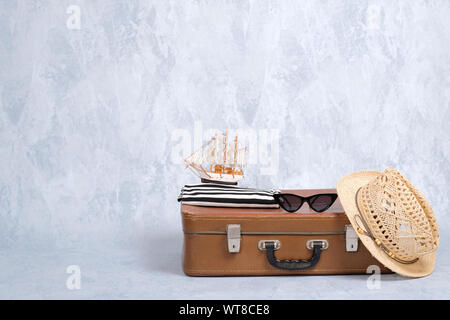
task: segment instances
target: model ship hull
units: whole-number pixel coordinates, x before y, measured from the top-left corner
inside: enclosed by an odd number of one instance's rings
[[[225,184],[233,184],[233,185],[238,183],[238,181],[242,180],[243,176],[244,175],[223,174],[208,172],[207,174],[202,172],[200,175],[201,181],[204,182],[220,183]]]

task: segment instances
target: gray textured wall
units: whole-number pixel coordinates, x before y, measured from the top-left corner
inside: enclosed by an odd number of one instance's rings
[[[183,166],[173,161],[174,131],[184,129],[194,135],[194,123],[198,121],[204,128],[279,129],[279,165],[277,174],[261,176],[258,162],[248,167],[246,184],[261,187],[331,187],[342,176],[353,171],[397,167],[429,198],[442,225],[447,223],[450,188],[450,52],[450,1],[105,1],[17,1],[1,0],[0,10],[0,246],[19,244],[66,245],[114,236],[117,241],[154,231],[180,232],[180,221],[176,197],[182,184],[198,181]],[[73,29],[73,13],[71,4],[80,9],[80,29]]]

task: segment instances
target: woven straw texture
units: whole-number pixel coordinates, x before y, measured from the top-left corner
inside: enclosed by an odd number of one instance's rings
[[[346,214],[355,230],[364,229],[358,235],[363,244],[380,263],[398,274],[409,277],[422,277],[431,274],[434,270],[437,248],[439,244],[439,235],[438,226],[432,208],[425,198],[401,173],[394,169],[388,169],[383,172],[373,171],[365,171],[355,172],[340,179],[337,185],[337,192]]]
[[[398,171],[394,169],[387,169],[384,173],[362,188],[358,194],[357,199],[359,208],[373,235],[378,239],[397,257],[403,260],[410,261],[432,252],[437,249],[439,241],[439,234],[437,224],[431,207],[423,195]]]

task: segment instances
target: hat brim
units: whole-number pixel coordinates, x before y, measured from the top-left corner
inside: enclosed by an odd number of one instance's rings
[[[419,260],[411,264],[407,264],[401,263],[391,258],[379,247],[375,243],[372,239],[365,235],[361,235],[358,233],[359,238],[363,244],[376,259],[382,264],[394,272],[407,277],[422,277],[431,274],[434,268],[435,262],[436,252],[433,252],[419,258]],[[367,184],[381,174],[381,172],[373,171],[363,171],[350,174],[340,179],[337,185],[337,191],[340,201],[349,220],[355,230],[359,227],[355,220],[355,215],[359,214],[356,202],[356,194],[359,189]]]

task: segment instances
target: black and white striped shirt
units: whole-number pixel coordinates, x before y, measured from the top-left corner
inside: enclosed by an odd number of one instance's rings
[[[203,183],[205,184],[186,185],[183,187],[177,201],[192,205],[222,207],[242,207],[265,208],[278,208],[279,206],[273,196],[274,191],[240,187],[228,185],[211,183]]]

